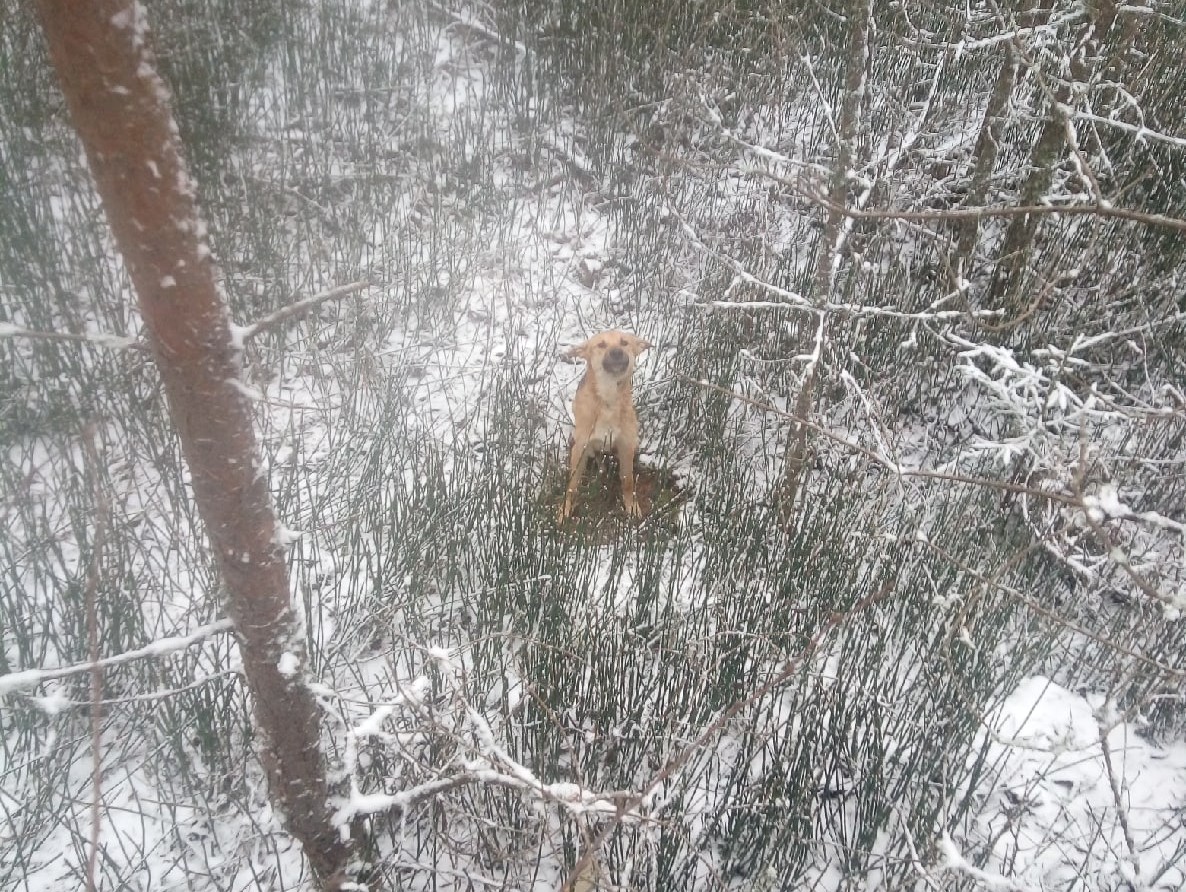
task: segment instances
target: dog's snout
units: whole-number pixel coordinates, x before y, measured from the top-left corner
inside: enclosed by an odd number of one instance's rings
[[[603,360],[602,364],[606,371],[613,373],[619,373],[626,370],[629,365],[630,359],[628,354],[620,347],[614,347],[607,351]]]

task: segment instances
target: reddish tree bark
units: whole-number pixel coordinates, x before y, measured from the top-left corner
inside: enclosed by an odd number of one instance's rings
[[[153,68],[142,6],[125,0],[38,0],[40,19],[75,128],[83,144],[104,210],[134,285],[192,480],[194,496],[225,584],[227,610],[236,626],[272,797],[293,836],[299,840],[318,879],[326,884],[344,872],[351,851],[332,826],[317,705],[298,672],[286,674],[277,667],[283,654],[294,654],[304,666],[305,652],[290,601],[289,583],[266,478],[261,472],[250,404],[239,388],[240,358],[231,336],[228,314],[220,295],[165,87]]]

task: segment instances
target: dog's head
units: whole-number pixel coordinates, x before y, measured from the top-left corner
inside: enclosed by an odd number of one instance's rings
[[[636,358],[644,351],[652,346],[649,342],[630,333],[616,330],[610,330],[594,335],[585,342],[570,349],[566,355],[570,357],[584,359],[590,369],[617,379],[630,377],[633,373]]]

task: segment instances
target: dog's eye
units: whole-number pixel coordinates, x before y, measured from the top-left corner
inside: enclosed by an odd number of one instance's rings
[[[624,338],[623,337],[620,341],[620,346],[624,347],[627,346],[628,341]]]
[[[606,342],[603,340],[598,342],[597,347],[603,349],[606,347]]]

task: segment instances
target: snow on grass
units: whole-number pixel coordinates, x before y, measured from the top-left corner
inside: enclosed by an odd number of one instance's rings
[[[515,381],[516,417],[541,416],[515,447],[534,463],[562,438],[580,369],[557,361],[557,350],[611,324],[631,328],[656,341],[677,326],[650,303],[632,300],[630,280],[617,272],[621,224],[569,181],[594,170],[571,123],[534,136],[546,145],[534,185],[514,169],[522,147],[473,39],[491,37],[467,11],[427,25],[428,34],[382,29],[393,58],[416,58],[407,77],[423,79],[411,99],[392,89],[391,104],[411,103],[401,127],[352,135],[392,150],[390,203],[365,219],[367,257],[343,259],[333,237],[293,239],[291,269],[304,294],[330,284],[341,266],[384,275],[362,304],[382,333],[352,353],[341,345],[355,318],[353,309],[313,316],[284,332],[281,348],[237,385],[256,402],[276,501],[301,538],[284,536],[318,658],[316,690],[335,718],[334,742],[346,741],[353,789],[339,816],[374,815],[406,806],[438,780],[400,787],[406,766],[375,779],[383,754],[366,746],[395,740],[402,758],[426,746],[457,746],[457,760],[482,784],[514,784],[580,810],[608,810],[581,782],[576,756],[549,772],[513,759],[503,744],[513,729],[507,717],[537,695],[514,655],[484,677],[483,713],[467,713],[480,753],[400,725],[425,704],[439,708],[424,672],[476,673],[481,645],[458,621],[466,608],[517,588],[524,597],[557,581],[543,573],[489,586],[458,551],[414,574],[386,563],[391,539],[437,536],[428,513],[458,511],[454,502],[431,503],[426,454],[454,489],[490,468],[471,457],[494,447],[504,430],[492,401],[507,380]],[[963,846],[987,848],[991,871],[1010,871],[1033,888],[1059,889],[1063,874],[1087,862],[1107,883],[1142,880],[1158,891],[1182,886],[1178,867],[1157,875],[1180,833],[1157,838],[1183,797],[1181,750],[1147,743],[1122,721],[1107,734],[1123,805],[1116,804],[1089,699],[1030,678],[998,710],[990,761],[1006,766]],[[301,859],[254,787],[242,813],[225,814],[223,801],[176,806],[178,836],[161,832],[162,798],[178,795],[146,760],[105,789],[105,838],[147,856],[125,876],[182,882],[205,870],[225,871],[229,888],[248,888],[262,875],[277,889],[297,886]],[[247,100],[257,137],[285,161],[251,171],[311,217],[339,210],[330,200],[305,194],[318,176],[341,188],[379,170],[368,151],[346,152],[351,134],[336,133],[295,101],[308,87],[277,61],[265,85]],[[724,248],[733,248],[732,229],[762,230],[769,269],[802,273],[811,212],[773,207],[764,198],[769,184],[745,169],[671,185],[705,210],[694,229],[712,223]],[[160,579],[148,626],[157,633],[186,626],[192,606],[210,599],[206,581],[170,541],[189,530],[152,474],[132,477],[118,493],[122,515],[140,526],[150,571]],[[641,618],[658,629],[647,642],[662,645],[665,624],[678,631],[678,615],[701,610],[712,616],[705,635],[727,629],[726,608],[750,593],[728,572],[707,592],[701,575],[707,547],[699,531],[713,520],[692,503],[683,518],[693,530],[677,560],[665,560],[652,590],[668,594]],[[593,638],[638,615],[638,594],[654,567],[637,550],[573,544],[588,602],[563,605],[573,626]],[[37,845],[34,886],[76,878],[80,861],[69,840],[86,827],[89,768],[84,754],[71,766],[69,827]],[[779,476],[782,447],[766,416],[734,403],[727,411],[739,445],[735,458],[765,497]],[[720,881],[706,818],[727,806],[716,769],[696,779],[680,808],[692,843],[708,841],[694,871],[704,885]],[[504,877],[486,880],[461,856],[426,857],[404,827],[384,852],[390,863],[464,887],[470,880],[505,886]],[[752,153],[776,165],[808,154],[807,128],[785,127],[781,109],[767,108],[755,118]],[[537,802],[542,817],[535,887],[557,886],[571,828]],[[79,455],[53,456],[34,450],[22,457],[32,499],[48,497],[63,488],[44,468],[79,466]],[[872,438],[879,449],[934,459],[930,435],[910,423]],[[686,290],[679,305],[690,309],[715,292],[702,256],[669,272]],[[1023,392],[1032,401],[1042,369],[1013,362],[981,382]],[[845,405],[855,443],[879,410],[851,375]],[[764,392],[761,363],[788,361],[754,354],[737,392],[786,409],[787,395]],[[803,733],[803,719],[774,697],[770,747],[789,745]],[[845,841],[828,838],[819,844],[819,889],[840,888],[847,880],[835,852]],[[643,691],[637,724],[599,732],[626,736],[660,717],[664,697]],[[729,731],[705,757],[728,769],[744,753],[743,736]],[[491,152],[482,186],[469,192],[459,160],[476,150]],[[826,652],[818,687],[841,692],[842,649]],[[1133,514],[1114,489],[1098,495],[1100,519],[1127,519]],[[656,349],[639,370],[641,399],[666,366],[665,353]],[[968,870],[954,842],[939,834],[941,861],[929,867]],[[976,408],[965,389],[947,417],[953,428],[970,424]],[[932,582],[937,602],[958,610],[967,595],[958,585]],[[46,715],[63,710],[63,694],[50,687],[32,702]],[[526,634],[508,620],[501,631],[482,633],[522,649]],[[373,505],[412,507],[420,512],[403,528]],[[63,534],[63,576],[79,575],[77,547]],[[335,100],[372,95],[373,84],[336,84]],[[591,743],[599,734],[595,717],[570,715]],[[257,320],[244,317],[231,331],[240,349]],[[68,510],[47,507],[54,532],[70,526]],[[763,754],[747,766],[753,784],[770,773]],[[42,581],[32,603],[51,602],[56,587]],[[906,671],[886,703],[919,680]],[[891,857],[884,831],[874,840],[876,858]],[[635,672],[648,678],[664,671],[657,658]],[[359,455],[381,455],[375,479]],[[692,478],[694,465],[686,453],[671,455]],[[300,167],[305,154],[318,154],[325,167]],[[883,876],[874,868],[864,887],[876,890]],[[1120,812],[1137,847],[1129,852]],[[504,501],[535,497],[507,489]],[[10,805],[25,794],[2,787]],[[286,653],[283,671],[300,669]],[[755,150],[776,143],[778,154]]]
[[[1186,871],[1181,863],[1172,864],[1183,838],[1172,831],[1186,795],[1186,743],[1157,746],[1141,735],[1139,724],[1116,712],[1099,694],[1078,695],[1040,676],[1024,680],[987,721],[985,742],[991,762],[1002,767],[979,817],[973,823],[971,839],[988,847],[988,872],[1008,875],[1014,888],[1057,890],[1078,888],[1084,877],[1092,877],[1090,888],[1119,888],[1124,886],[1169,892],[1186,886]],[[1109,777],[1108,760],[1115,775]],[[1101,748],[1108,746],[1109,760]],[[1101,726],[1107,737],[1101,742]]]

